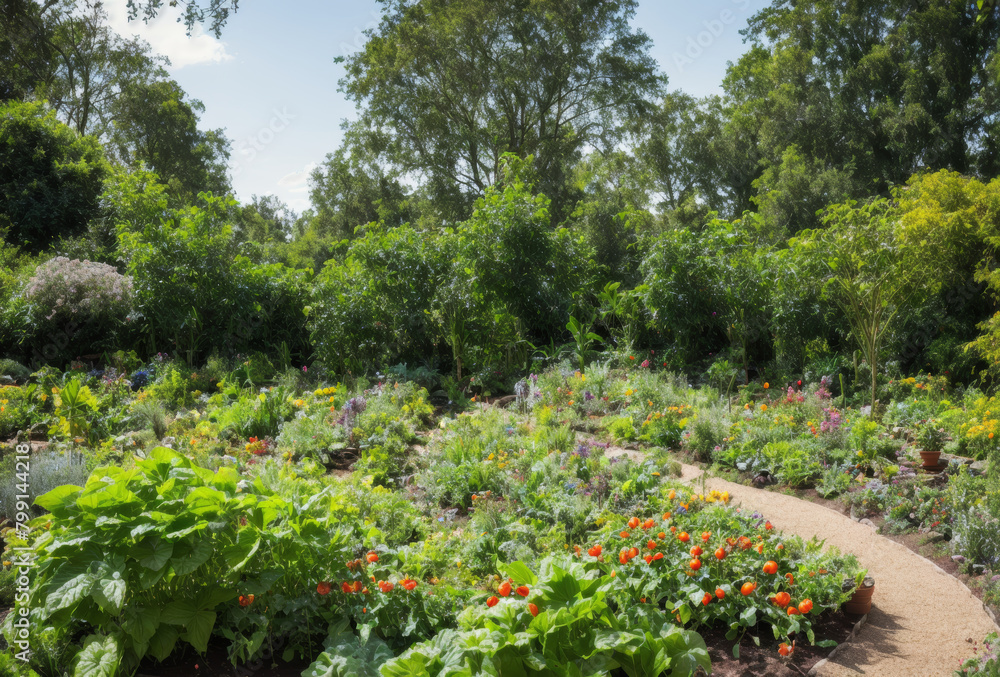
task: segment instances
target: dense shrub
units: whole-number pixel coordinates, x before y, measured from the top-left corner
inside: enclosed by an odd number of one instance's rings
[[[121,344],[123,326],[131,308],[133,289],[131,279],[118,273],[114,267],[105,264],[69,259],[60,256],[40,265],[24,289],[32,333],[27,340],[34,345],[43,345],[44,357],[49,360],[64,359],[78,355],[114,349]]]
[[[147,223],[137,230],[123,229],[120,235],[122,251],[135,284],[137,320],[141,324],[145,351],[151,353],[171,347],[190,364],[198,363],[214,350],[229,354],[263,349],[273,354],[281,352],[301,360],[306,349],[305,317],[302,311],[308,273],[289,271],[278,265],[260,265],[247,255],[255,252],[237,244],[229,222],[234,201],[203,195],[203,207],[190,207]]]
[[[9,240],[34,252],[42,250],[58,236],[69,236],[84,231],[89,220],[97,215],[103,181],[108,173],[108,167],[98,141],[91,136],[80,136],[67,126],[57,120],[54,112],[48,111],[43,103],[8,102],[0,105],[0,230],[9,229]]]

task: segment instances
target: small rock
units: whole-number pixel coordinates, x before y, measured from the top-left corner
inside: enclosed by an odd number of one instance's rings
[[[874,530],[874,529],[878,528],[876,526],[871,520],[867,518],[862,518],[864,519],[859,520],[859,523],[863,525],[867,526]]]
[[[925,533],[927,543],[933,543],[940,542],[946,540],[946,537],[942,534],[932,530],[930,530]]]

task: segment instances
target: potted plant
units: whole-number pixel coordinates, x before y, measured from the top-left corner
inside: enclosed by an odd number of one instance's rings
[[[916,441],[922,461],[922,467],[926,470],[939,470],[940,455],[947,436],[944,430],[936,426],[937,420],[930,420],[921,425],[917,432]]]
[[[875,584],[874,578],[867,575],[866,569],[858,572],[853,579],[848,578],[844,582],[844,587],[845,591],[854,590],[851,599],[844,603],[844,612],[859,615],[864,615],[870,612],[872,605],[872,600]]]

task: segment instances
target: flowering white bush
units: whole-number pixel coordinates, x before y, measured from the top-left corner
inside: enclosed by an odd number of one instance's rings
[[[24,292],[32,308],[34,317],[49,320],[56,318],[93,319],[103,319],[113,317],[124,317],[129,311],[133,296],[132,278],[119,274],[112,266],[100,263],[57,257],[37,267],[34,275],[28,282]]]

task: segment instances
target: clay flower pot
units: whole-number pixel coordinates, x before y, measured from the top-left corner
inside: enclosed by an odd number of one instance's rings
[[[874,579],[870,577],[866,577],[861,586],[856,589],[851,599],[843,605],[844,611],[851,614],[864,615],[870,612],[872,605],[872,598],[874,591],[875,584]]]
[[[938,467],[941,454],[941,451],[919,451],[922,461],[922,467],[925,469],[932,469],[936,470]]]

